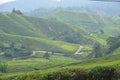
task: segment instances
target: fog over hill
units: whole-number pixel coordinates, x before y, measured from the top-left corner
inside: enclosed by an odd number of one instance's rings
[[[31,11],[35,9],[44,8],[55,8],[60,7],[64,8],[69,7],[77,7],[81,8],[86,11],[89,12],[102,14],[104,15],[109,12],[109,15],[120,15],[120,11],[119,13],[120,9],[120,4],[117,2],[107,2],[97,1],[93,1],[83,0],[85,1],[79,0],[80,1],[76,0],[16,0],[11,2],[5,3],[0,5],[0,11],[2,11],[6,12],[10,11],[14,8],[20,9],[22,12],[27,12]]]

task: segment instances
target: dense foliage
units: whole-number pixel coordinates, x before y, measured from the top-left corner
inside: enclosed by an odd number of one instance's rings
[[[41,73],[41,71],[39,72],[34,72],[25,74],[21,74],[5,77],[1,78],[3,77],[0,78],[3,80],[14,80],[12,79],[16,80],[20,79],[18,80],[34,80],[32,79],[37,80],[118,80],[120,77],[120,75],[115,71],[117,70],[111,67],[97,67],[89,71],[85,70],[75,69],[56,69],[56,71],[52,70],[54,71],[45,72]]]

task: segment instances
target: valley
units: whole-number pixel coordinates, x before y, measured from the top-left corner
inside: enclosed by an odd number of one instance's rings
[[[46,9],[41,13],[40,9],[35,10],[28,13],[24,13],[19,10],[17,10],[14,8],[12,12],[8,13],[2,12],[0,12],[0,80],[120,80],[120,16],[106,16],[84,12],[74,11],[72,8],[71,10],[61,9],[58,8],[54,10],[50,9]],[[42,16],[40,16],[44,14],[46,15]]]

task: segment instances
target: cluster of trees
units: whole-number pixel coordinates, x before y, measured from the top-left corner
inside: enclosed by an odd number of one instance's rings
[[[48,60],[50,59],[50,56],[48,52],[47,52],[43,55],[43,59],[44,58]]]
[[[92,57],[99,58],[97,57],[102,57],[103,56],[111,53],[115,50],[120,47],[120,36],[116,36],[118,37],[109,37],[107,40],[107,46],[106,47],[97,42],[94,44],[92,53]]]
[[[88,39],[84,37],[84,35],[79,32],[73,31],[64,31],[66,32],[62,32],[59,36],[59,38],[67,42],[79,44],[84,44],[82,45],[86,44],[90,44],[92,40],[89,39],[88,41]]]
[[[12,42],[8,44],[8,46],[3,45],[5,44],[0,43],[0,52],[4,52],[4,56],[7,57],[12,58],[13,57],[22,56],[26,56],[31,54],[31,51],[23,45],[19,43],[16,43]]]
[[[107,52],[108,54],[113,52],[113,51],[119,47],[120,47],[120,35],[116,37],[109,37],[107,40],[109,46]]]
[[[99,43],[95,43],[93,47],[92,53],[92,57],[99,58],[97,57],[102,57],[104,55],[105,51],[104,47]]]
[[[19,14],[19,15],[23,15],[23,13],[19,10],[15,10],[17,9],[13,8],[12,13]]]

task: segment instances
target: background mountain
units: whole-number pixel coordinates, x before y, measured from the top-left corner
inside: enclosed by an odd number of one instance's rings
[[[103,15],[110,15],[108,16],[113,15],[120,15],[120,10],[119,6],[120,7],[119,3],[115,2],[104,2],[100,1],[102,2],[93,1],[89,1],[85,0],[87,1],[76,0],[72,1],[74,0],[64,0],[60,1],[54,0],[43,0],[45,1],[39,0],[34,0],[36,1],[30,0],[16,0],[16,1],[3,4],[4,5],[0,5],[0,11],[10,11],[14,8],[18,9],[24,12],[28,12],[36,9],[43,8],[56,8],[60,7],[64,8],[71,7],[78,7],[77,9],[73,8],[72,10],[76,9],[74,10],[79,11],[83,11],[96,14]],[[33,5],[35,6],[30,6]],[[110,14],[107,14],[108,13]]]
[[[70,11],[60,10],[61,11],[57,11],[55,12],[54,10],[54,13],[48,15],[47,18],[50,19],[56,20],[71,24],[71,25],[75,25],[75,26],[84,28],[89,31],[94,32],[100,32],[98,31],[102,30],[106,32],[106,34],[116,35],[120,34],[119,32],[120,32],[119,30],[120,26],[119,27],[120,23],[120,17],[118,16],[111,17],[107,17],[99,15],[87,14],[89,13],[81,12],[74,12]],[[112,28],[114,27],[114,29],[110,29]]]

